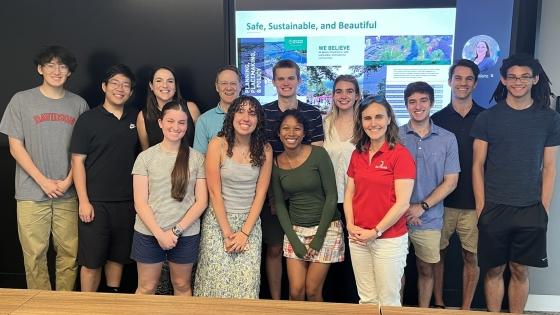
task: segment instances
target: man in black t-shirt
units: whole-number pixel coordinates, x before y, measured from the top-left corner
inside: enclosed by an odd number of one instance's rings
[[[489,311],[500,312],[504,292],[503,273],[508,263],[511,274],[508,291],[509,310],[514,313],[523,313],[529,290],[528,266],[543,267],[548,266],[546,248],[546,231],[556,169],[556,153],[560,140],[560,115],[550,108],[550,82],[538,60],[528,55],[514,55],[504,60],[500,72],[501,78],[493,96],[497,105],[479,114],[471,130],[471,135],[475,138],[473,146],[473,187],[479,221],[478,261],[482,271],[487,270],[484,280],[487,306]]]
[[[135,79],[130,69],[123,65],[115,65],[107,71],[102,87],[105,94],[104,104],[80,115],[73,132],[70,148],[72,155],[72,170],[79,201],[78,246],[78,263],[81,267],[80,272],[81,291],[97,291],[101,278],[101,270],[104,266],[107,286],[110,292],[118,292],[124,263],[130,263],[130,254],[135,216],[133,198],[131,173],[138,147],[136,124],[137,111],[125,108],[125,104],[132,94]]]
[[[455,134],[458,143],[459,155],[461,170],[456,189],[445,198],[444,202],[445,206],[440,246],[440,260],[435,266],[434,289],[435,306],[444,308],[443,292],[444,258],[449,244],[449,240],[453,233],[457,233],[461,242],[463,258],[462,299],[462,309],[469,310],[471,305],[478,281],[479,273],[477,258],[477,251],[478,233],[477,224],[478,218],[475,209],[475,202],[472,187],[472,173],[473,139],[469,134],[474,121],[479,113],[485,110],[474,102],[472,94],[476,86],[479,70],[475,63],[466,59],[461,59],[450,67],[448,83],[452,91],[452,100],[450,104],[433,115],[432,119],[435,124]]]

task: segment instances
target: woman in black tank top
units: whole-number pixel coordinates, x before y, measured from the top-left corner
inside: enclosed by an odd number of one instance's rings
[[[177,83],[175,72],[170,67],[159,67],[154,69],[149,85],[147,100],[145,108],[139,112],[137,119],[137,128],[139,140],[143,151],[163,140],[163,134],[161,128],[159,127],[158,120],[161,116],[161,110],[165,104],[171,101],[175,101],[186,102],[187,114],[187,131],[185,136],[191,148],[194,140],[195,122],[200,114],[198,107],[195,103],[183,100],[178,82]],[[168,295],[173,294],[173,290],[170,281],[168,262],[166,260],[162,267],[160,281],[156,290],[156,294],[161,294]]]
[[[144,109],[138,114],[137,124],[139,139],[143,151],[144,150],[162,141],[163,135],[158,123],[163,105],[172,100],[186,102],[188,113],[188,125],[186,137],[190,147],[194,140],[195,123],[200,113],[199,109],[195,103],[189,101],[185,101],[182,97],[175,73],[170,67],[159,67],[154,70],[149,83],[149,87],[146,105]]]

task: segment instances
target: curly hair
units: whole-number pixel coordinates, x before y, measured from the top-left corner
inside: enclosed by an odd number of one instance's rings
[[[267,143],[267,139],[266,132],[264,128],[264,112],[260,103],[257,99],[251,96],[240,96],[231,104],[225,116],[223,125],[221,130],[218,134],[219,137],[224,137],[228,145],[227,151],[226,153],[228,157],[232,157],[233,153],[232,151],[235,144],[235,132],[233,122],[235,114],[240,111],[240,108],[245,105],[249,107],[249,109],[255,112],[257,119],[257,124],[250,137],[250,159],[252,166],[261,167],[266,159],[264,151]]]
[[[539,76],[539,79],[537,83],[531,87],[531,97],[544,108],[548,108],[551,103],[551,82],[548,76],[545,72],[539,60],[534,58],[530,55],[526,54],[515,54],[503,60],[503,64],[500,68],[500,76],[505,79],[507,76],[509,69],[514,66],[529,67],[531,70],[533,77]],[[498,102],[505,100],[509,92],[504,84],[500,80],[491,98]]]
[[[309,128],[308,123],[302,113],[296,109],[289,109],[285,111],[284,111],[279,120],[276,131],[279,136],[282,126],[282,124],[287,117],[293,117],[296,121],[297,123],[302,125],[303,129],[304,139],[309,136]]]

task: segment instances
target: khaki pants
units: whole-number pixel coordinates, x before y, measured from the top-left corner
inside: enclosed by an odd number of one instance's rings
[[[26,275],[27,289],[34,289],[51,290],[47,264],[47,254],[51,232],[56,253],[56,290],[65,290],[70,291],[74,289],[77,273],[77,264],[76,259],[78,243],[77,221],[78,217],[78,203],[76,198],[67,198],[65,199],[53,199],[45,201],[17,201],[17,215],[19,239],[22,247]]]

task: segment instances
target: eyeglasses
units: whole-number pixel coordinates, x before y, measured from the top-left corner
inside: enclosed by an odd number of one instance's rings
[[[69,69],[67,65],[63,64],[49,63],[47,63],[43,65],[43,69],[47,71],[48,72],[53,72],[57,70],[61,72],[61,73],[65,73],[69,71]]]
[[[234,81],[230,82],[224,81],[219,81],[218,84],[220,88],[225,88],[229,87],[236,88],[239,86],[239,83]]]
[[[514,83],[518,80],[523,83],[528,83],[532,81],[534,77],[535,76],[527,75],[523,75],[520,77],[518,77],[514,75],[507,75],[506,78],[506,80],[512,83]]]
[[[129,82],[123,82],[116,80],[109,80],[108,84],[112,89],[121,88],[125,90],[130,90],[131,88],[131,83]]]

